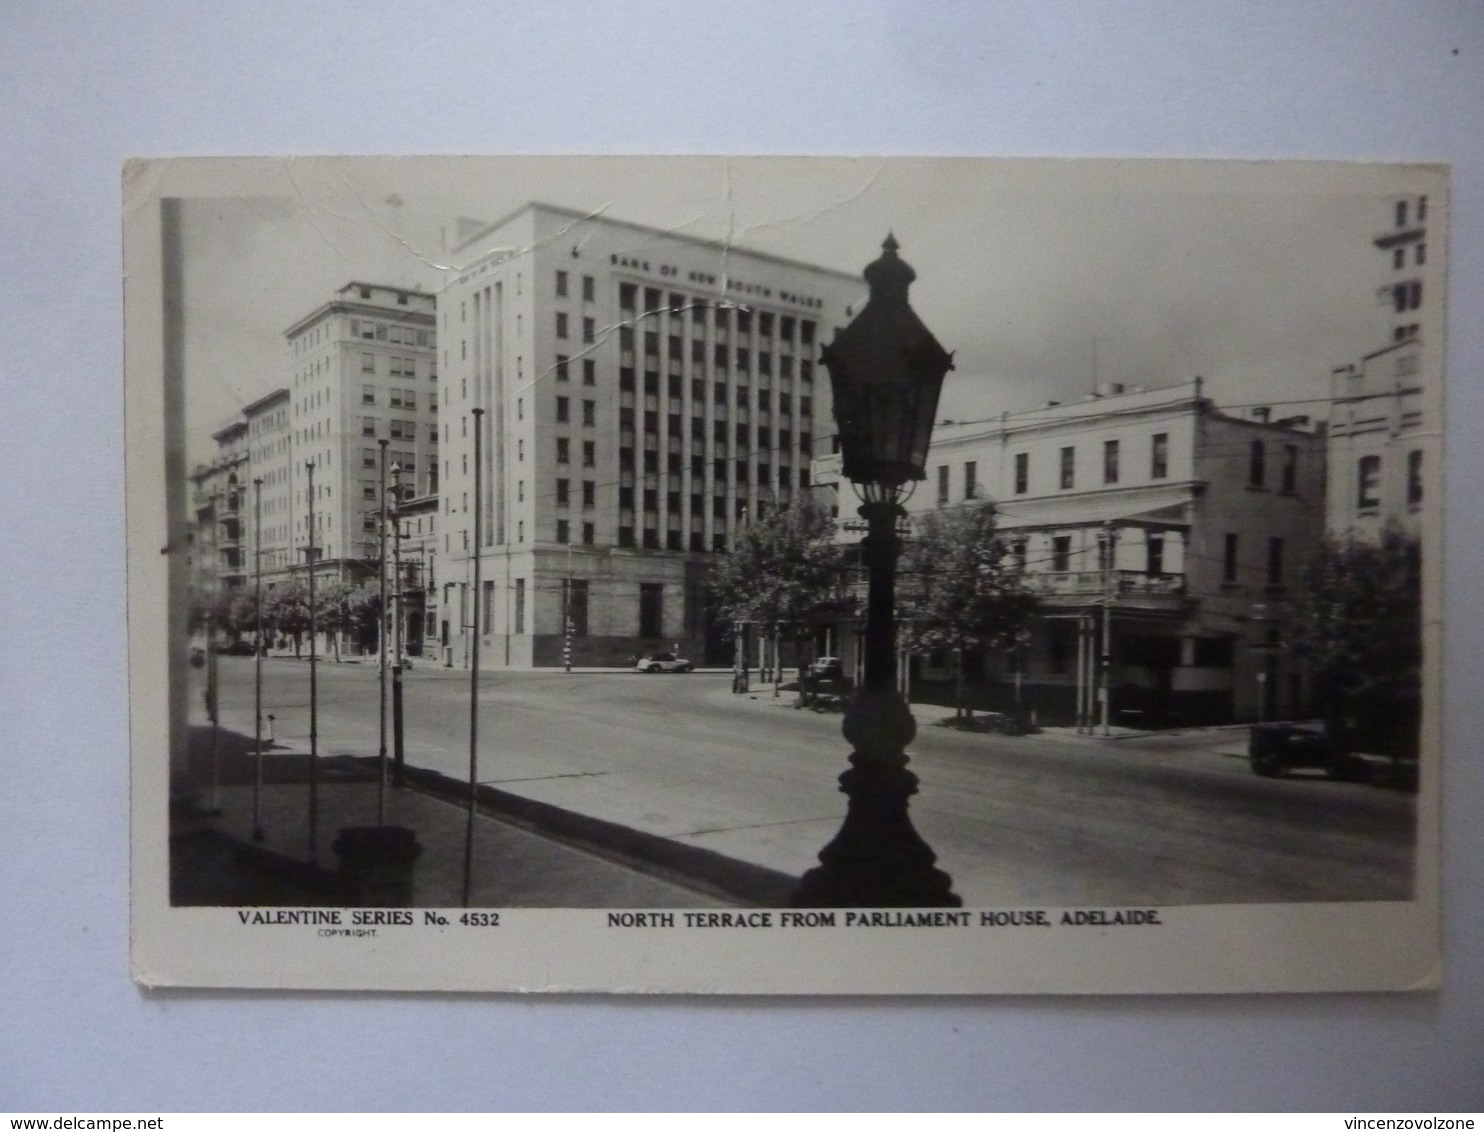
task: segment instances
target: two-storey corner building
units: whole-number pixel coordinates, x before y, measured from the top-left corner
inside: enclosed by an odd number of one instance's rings
[[[244,511],[251,501],[244,489],[250,477],[245,423],[238,419],[211,434],[217,450],[210,462],[197,466],[191,473],[192,530],[190,583],[199,600],[206,600],[226,590],[242,588],[247,577],[251,514]]]
[[[1437,458],[1438,401],[1437,350],[1442,340],[1441,255],[1426,239],[1431,219],[1426,195],[1395,199],[1388,204],[1388,226],[1373,239],[1380,256],[1382,277],[1376,293],[1385,314],[1384,344],[1355,363],[1336,368],[1332,373],[1327,528],[1332,534],[1375,540],[1384,528],[1394,525],[1413,535],[1420,535],[1420,516],[1439,462]]]
[[[317,576],[355,582],[377,576],[381,503],[381,440],[388,441],[386,463],[402,467],[404,484],[414,495],[437,492],[438,392],[434,296],[413,290],[352,281],[285,331],[288,365],[286,432],[265,440],[265,499],[273,502],[263,521],[286,536],[274,544],[280,568],[303,570],[312,542]],[[314,463],[314,525],[311,541],[308,463]]]
[[[1108,718],[1112,724],[1162,725],[1271,717],[1296,709],[1305,695],[1298,670],[1287,655],[1282,629],[1289,589],[1319,536],[1323,501],[1323,436],[1295,421],[1271,421],[1265,410],[1245,419],[1221,413],[1204,397],[1199,382],[1157,389],[1106,387],[1101,395],[975,423],[945,424],[934,431],[926,482],[907,505],[911,511],[993,502],[1009,553],[1043,601],[1044,615],[1026,646],[1016,656],[968,658],[983,700],[1002,708],[1018,702],[1044,722],[1099,723],[1103,717],[1103,641],[1109,641]],[[920,676],[946,675],[946,658],[920,658]]]
[[[722,630],[708,616],[704,580],[707,554],[725,550],[739,525],[806,487],[815,440],[832,427],[827,384],[817,366],[817,346],[865,293],[858,277],[721,243],[535,203],[469,236],[455,251],[464,267],[439,296],[440,371],[446,396],[441,426],[442,502],[437,545],[440,595],[439,640],[446,665],[467,664],[476,632],[484,665],[520,667],[560,665],[568,620],[572,623],[572,660],[578,665],[615,665],[661,647],[717,663],[729,657]]]

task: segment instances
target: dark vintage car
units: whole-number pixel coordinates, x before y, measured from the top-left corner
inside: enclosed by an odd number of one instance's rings
[[[1341,723],[1324,720],[1255,724],[1249,729],[1249,764],[1255,775],[1275,777],[1296,769],[1315,769],[1335,778],[1415,787],[1417,767],[1416,718],[1401,715],[1363,727],[1347,727]]]
[[[1297,768],[1319,769],[1336,778],[1358,777],[1358,769],[1362,765],[1346,743],[1342,741],[1334,728],[1320,721],[1257,724],[1250,728],[1248,749],[1250,766],[1254,773],[1264,777],[1275,777]]]

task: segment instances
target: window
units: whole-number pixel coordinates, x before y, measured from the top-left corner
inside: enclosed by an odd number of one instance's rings
[[[582,505],[585,507],[591,507],[595,506],[595,496],[596,486],[594,481],[588,480],[583,482],[582,489]]]
[[[1014,459],[1014,494],[1026,494],[1028,489],[1029,453],[1017,453]]]
[[[582,525],[582,541],[584,545],[593,545],[595,540],[595,525],[591,522],[584,522]]]
[[[560,478],[556,480],[556,505],[561,506],[568,506],[570,501],[569,498],[569,480],[565,478]]]
[[[812,415],[812,398],[808,396],[801,396],[799,400],[799,414],[803,417],[808,417]],[[781,403],[780,407],[785,413],[788,409],[787,396],[785,395],[780,398]]]
[[[370,353],[361,353],[361,371],[370,373],[375,371],[374,355]]]
[[[594,386],[596,383],[596,364],[594,359],[586,358],[583,361],[583,384],[587,386]]]
[[[569,356],[558,354],[555,361],[556,375],[556,380],[565,382],[569,380]]]
[[[378,466],[377,453],[375,449],[365,448],[362,451],[363,468],[375,468]]]
[[[977,474],[977,461],[967,461],[964,466],[964,498],[969,501],[978,497]]]
[[[1416,266],[1423,266],[1426,262],[1426,243],[1418,243],[1415,248],[1414,259]]]
[[[568,464],[570,460],[569,438],[561,437],[556,438],[556,447],[557,463],[562,464]]]
[[[618,529],[618,545],[621,547],[634,547],[634,530],[632,526],[620,526]]]
[[[1370,455],[1359,458],[1357,474],[1357,507],[1361,512],[1374,511],[1379,508],[1379,498],[1381,467],[1381,457],[1377,455]]]
[[[582,342],[589,344],[594,343],[595,339],[595,320],[589,316],[582,319]]]
[[[592,427],[596,425],[596,402],[593,400],[583,400],[583,425],[587,427]]]
[[[591,302],[595,301],[595,282],[594,277],[585,274],[582,278],[582,300],[585,302]]]
[[[1423,461],[1423,450],[1413,450],[1408,452],[1407,465],[1407,502],[1409,507],[1414,509],[1421,506],[1424,496],[1424,491],[1422,475]]]
[[[1052,540],[1052,571],[1056,573],[1065,573],[1070,570],[1071,536],[1055,536]]]
[[[1289,494],[1293,494],[1297,487],[1298,447],[1291,444],[1285,444],[1283,462],[1280,473],[1280,491]]]
[[[946,506],[949,500],[950,490],[949,478],[950,470],[948,465],[938,465],[937,470],[937,505],[941,507]]]
[[[560,339],[564,339],[568,338],[568,315],[564,312],[557,312],[555,316],[555,336]]]
[[[565,396],[558,396],[556,399],[556,420],[560,423],[567,423],[570,417],[569,408],[569,398]]]
[[[1146,541],[1146,573],[1150,575],[1162,575],[1164,571],[1164,539],[1159,536],[1149,536]]]
[[[565,519],[559,519],[556,523],[556,542],[563,544],[570,543],[570,530],[569,521]]]
[[[1249,487],[1260,488],[1265,487],[1266,471],[1266,449],[1265,442],[1261,440],[1253,440],[1250,445],[1249,454]]]
[[[555,272],[555,296],[564,298],[568,296],[568,273],[562,269]]]
[[[362,390],[362,404],[367,405],[375,405],[376,401],[376,389],[374,385],[363,385]]]
[[[595,453],[596,447],[594,441],[583,441],[583,458],[582,462],[584,467],[595,467]]]
[[[362,436],[376,437],[376,418],[372,417],[362,417]]]
[[[1398,270],[1402,269],[1405,265],[1405,249],[1400,247],[1393,250],[1393,269]]]
[[[1238,582],[1238,535],[1234,533],[1226,533],[1224,540],[1222,574],[1222,582],[1229,584]]]
[[[517,577],[514,581],[515,593],[514,626],[514,632],[518,634],[525,632],[525,579]]]
[[[1279,587],[1283,585],[1283,562],[1284,540],[1280,537],[1269,537],[1268,542],[1267,569],[1267,584],[1271,587]]]
[[[1120,442],[1116,440],[1104,441],[1103,480],[1105,484],[1116,484],[1119,479],[1119,456]]]
[[[375,502],[377,498],[377,490],[374,484],[363,484],[363,500]]]
[[[1395,209],[1395,226],[1399,228],[1403,227],[1407,224],[1408,204],[1405,200],[1396,202]]]
[[[1151,479],[1162,479],[1168,477],[1168,433],[1159,433],[1152,436],[1151,459]]]
[[[629,283],[620,283],[619,290],[619,304],[621,310],[630,312],[634,311],[636,306],[637,288],[635,284]]]
[[[1060,451],[1060,478],[1059,482],[1062,489],[1070,489],[1074,486],[1075,478],[1075,447],[1062,447]]]

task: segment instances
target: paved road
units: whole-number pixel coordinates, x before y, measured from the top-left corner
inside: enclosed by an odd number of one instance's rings
[[[922,787],[912,806],[913,819],[969,906],[1198,903],[1405,899],[1412,886],[1415,804],[1411,795],[1316,777],[1256,778],[1238,756],[1240,736],[1229,732],[1111,741],[1060,734],[1014,737],[964,734],[924,723],[911,753]],[[727,677],[492,672],[481,679],[479,779],[506,791],[793,874],[804,872],[839,826],[846,802],[835,781],[848,753],[836,716],[792,709],[790,698],[732,696]],[[461,779],[468,773],[469,674],[421,666],[405,675],[407,760]],[[377,670],[371,665],[323,663],[320,668],[320,753],[370,755],[378,750]],[[276,658],[265,663],[265,711],[275,712],[279,740],[302,743],[308,734],[308,665]],[[222,658],[223,710],[251,722],[251,659]]]

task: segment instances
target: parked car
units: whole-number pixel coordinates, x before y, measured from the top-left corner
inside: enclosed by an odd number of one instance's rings
[[[1361,778],[1367,767],[1333,726],[1322,721],[1258,723],[1249,730],[1249,762],[1254,774],[1265,777],[1275,777],[1297,768],[1319,769],[1336,778]]]
[[[671,672],[684,673],[692,671],[693,667],[692,663],[671,653],[656,653],[651,656],[640,658],[636,665],[636,671],[643,673],[650,673]]]
[[[816,658],[809,666],[808,675],[812,678],[818,680],[833,680],[841,678],[843,672],[841,659],[837,657],[825,656]]]
[[[254,641],[247,637],[222,643],[217,646],[217,652],[222,655],[243,656],[250,656],[254,654],[255,648]]]

